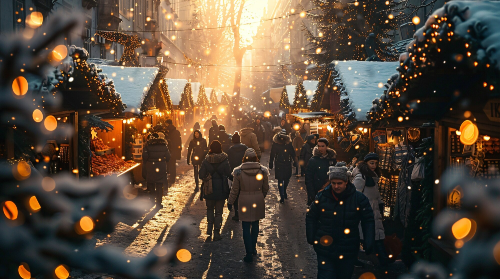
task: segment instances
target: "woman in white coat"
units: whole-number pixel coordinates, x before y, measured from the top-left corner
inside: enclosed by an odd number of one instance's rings
[[[353,171],[352,176],[353,180],[352,182],[355,186],[357,191],[361,192],[368,198],[374,213],[375,225],[375,251],[378,256],[379,262],[382,267],[388,264],[392,261],[388,256],[385,250],[384,243],[385,236],[383,222],[383,217],[384,205],[379,190],[378,182],[381,175],[380,169],[378,168],[379,156],[375,153],[369,153],[364,157],[364,161],[358,163],[357,167]],[[360,239],[363,239],[362,235]]]

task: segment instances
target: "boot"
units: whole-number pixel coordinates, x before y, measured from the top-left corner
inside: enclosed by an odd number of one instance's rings
[[[207,230],[206,234],[210,236],[212,236],[213,228],[213,224],[207,224]]]
[[[214,233],[213,241],[218,241],[222,239],[222,238],[220,234],[220,229],[216,229],[215,228]]]
[[[280,198],[280,203],[282,203],[283,205],[284,201],[284,187],[282,186],[278,186]]]
[[[247,254],[244,258],[243,260],[246,262],[253,262],[253,258],[252,254]]]

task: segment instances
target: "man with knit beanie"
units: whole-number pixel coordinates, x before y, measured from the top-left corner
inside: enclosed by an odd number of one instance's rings
[[[233,135],[231,140],[233,144],[233,145],[230,149],[229,147],[228,155],[230,168],[232,171],[236,168],[242,164],[245,153],[248,148],[248,147],[240,142],[240,136],[238,132],[236,131]],[[236,199],[235,202],[235,214],[232,219],[235,221],[239,221],[238,203],[238,199]]]
[[[318,272],[317,279],[350,279],[354,270],[354,265],[357,259],[360,241],[359,228],[360,223],[365,238],[363,247],[367,255],[372,253],[374,244],[375,226],[373,213],[368,198],[362,193],[357,191],[354,185],[348,181],[349,174],[346,166],[330,166],[328,173],[329,184],[316,195],[313,203],[309,206],[306,216],[306,230],[307,242],[313,246],[317,254]]]

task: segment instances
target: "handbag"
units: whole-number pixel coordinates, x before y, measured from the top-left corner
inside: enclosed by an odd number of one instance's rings
[[[423,158],[417,158],[414,166],[412,171],[411,178],[412,181],[420,181],[424,179],[425,177],[424,173],[425,169],[424,160]]]
[[[213,189],[212,176],[211,174],[207,174],[209,175],[203,179],[202,182],[202,186],[203,194],[205,195],[209,195],[213,193]]]

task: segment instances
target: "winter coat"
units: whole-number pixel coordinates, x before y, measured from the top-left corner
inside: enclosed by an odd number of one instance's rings
[[[293,139],[292,144],[297,157],[300,157],[301,152],[302,148],[304,145],[304,141],[300,134],[297,133],[295,138]]]
[[[228,202],[228,204],[233,204],[238,199],[239,220],[247,222],[257,221],[265,217],[265,201],[264,199],[269,190],[269,182],[268,178],[269,174],[268,169],[257,162],[246,162],[234,169],[233,174],[234,178]]]
[[[227,154],[229,159],[230,169],[233,170],[237,167],[241,165],[245,152],[248,148],[246,145],[239,143],[238,144],[234,144],[229,150]]]
[[[369,169],[368,165],[364,162],[360,162],[356,168],[354,169],[352,174],[353,180],[352,182],[355,186],[357,190],[365,195],[369,200],[371,207],[373,210],[375,222],[375,240],[383,240],[385,237],[383,222],[382,223],[383,217],[381,216],[379,204],[384,204],[379,191],[378,183],[379,179],[376,174]]]
[[[374,242],[374,221],[373,212],[370,206],[368,198],[364,195],[356,190],[352,183],[348,183],[346,190],[340,194],[334,194],[330,185],[318,193],[315,197],[314,203],[310,205],[306,215],[306,230],[307,242],[313,246],[317,254],[326,257],[333,259],[348,258],[356,258],[358,254],[360,241],[358,224],[361,222],[362,231],[367,238],[364,241],[364,250],[369,253],[373,250]]]
[[[143,152],[142,157],[143,160],[142,175],[148,183],[163,183],[167,178],[167,163],[170,159],[171,155],[167,146],[167,142],[163,139],[152,139],[147,142],[147,146],[143,148]]]
[[[282,127],[280,123],[280,126],[281,128],[286,130],[287,135],[289,135],[291,132],[292,131],[291,126],[288,122],[285,121],[285,125],[283,126]]]
[[[203,198],[209,200],[224,200],[228,198],[230,190],[229,188],[228,179],[232,180],[233,178],[230,168],[228,159],[227,154],[223,153],[218,154],[208,154],[203,161],[199,173],[199,178],[202,179],[206,178],[210,173],[212,177],[212,181],[213,193],[207,195],[203,194]]]
[[[299,158],[303,165],[305,169],[310,159],[313,155],[313,150],[315,146],[316,145],[311,144],[310,141],[310,140],[314,139],[314,135],[310,135],[305,138],[305,143],[302,147],[301,149]]]
[[[168,148],[171,153],[172,159],[173,160],[180,160],[181,158],[182,144],[181,135],[179,131],[177,130],[175,126],[171,125],[169,125],[167,129],[169,130],[167,130],[168,136],[167,134]]]
[[[251,128],[247,127],[240,130],[240,139],[241,143],[245,145],[249,148],[253,148],[256,152],[259,159],[261,158],[261,152],[257,138],[257,136],[253,132],[253,128]]]
[[[197,122],[196,122],[193,127],[193,131],[192,131],[184,144],[184,147],[189,147],[189,145],[191,141],[194,137],[194,131],[198,130],[199,131],[201,132],[201,128],[199,123]],[[184,156],[187,156],[187,149],[184,149],[182,152],[183,157]]]
[[[194,138],[190,141],[188,149],[187,160],[188,164],[190,162],[194,165],[200,165],[203,161],[209,150],[207,146],[207,144],[206,139],[201,137],[202,138]],[[196,131],[200,132],[197,129]]]
[[[313,150],[313,157],[308,161],[305,178],[306,189],[307,187],[308,201],[309,203],[313,200],[319,190],[323,189],[323,187],[329,182],[327,173],[330,166],[335,166],[337,161],[336,160],[336,153],[333,149],[327,148],[327,153],[323,157],[316,146]]]
[[[273,138],[273,144],[271,150],[269,162],[269,168],[272,169],[275,165],[275,178],[280,181],[285,180],[289,180],[292,175],[292,163],[295,161],[296,157],[292,144],[291,144],[289,136],[279,135],[281,134],[276,134]]]
[[[211,126],[209,130],[209,141],[208,146],[210,146],[210,145],[214,140],[218,140],[219,132],[220,132],[218,126]]]
[[[225,153],[227,153],[232,145],[232,144],[231,140],[232,136],[228,134],[224,131],[219,131],[218,137],[217,140],[221,143],[222,147],[222,151]]]
[[[217,117],[215,116],[211,117],[213,118],[208,118],[204,124],[203,129],[205,129],[205,130],[207,134],[212,126],[212,120],[216,120],[217,122]]]
[[[262,124],[257,125],[257,123],[254,123],[253,126],[253,131],[255,134],[257,138],[258,144],[259,142],[259,147],[263,147],[264,145],[265,133],[265,129]]]

